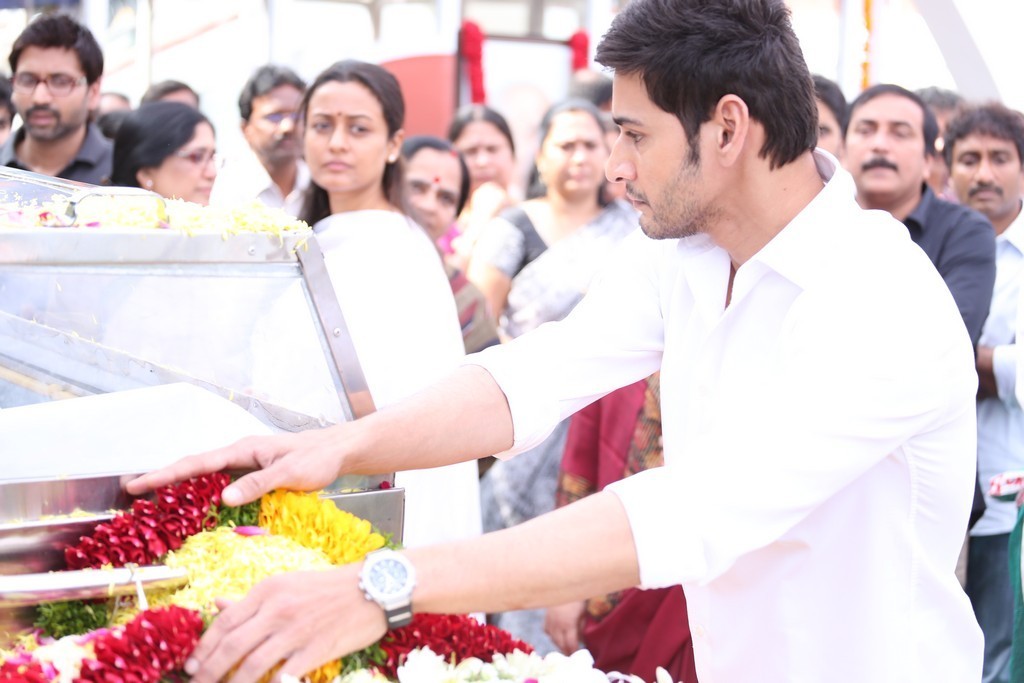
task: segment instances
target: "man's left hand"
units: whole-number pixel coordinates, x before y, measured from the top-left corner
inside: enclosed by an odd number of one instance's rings
[[[256,681],[281,663],[279,674],[300,677],[324,664],[374,643],[386,632],[386,620],[382,609],[375,603],[368,601],[358,586],[359,564],[329,570],[286,573],[266,579],[255,586],[243,600],[227,605],[217,616],[200,641],[186,666],[186,672],[193,676],[194,683],[216,683],[230,674],[232,683],[247,683]]]

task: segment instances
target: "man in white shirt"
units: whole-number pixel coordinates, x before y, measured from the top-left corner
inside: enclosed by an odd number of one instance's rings
[[[996,276],[991,305],[977,348],[977,367],[980,386],[978,400],[978,467],[983,489],[992,477],[1007,471],[1024,469],[1024,413],[1016,395],[1017,381],[1016,323],[1024,268],[1024,219],[1021,212],[1024,175],[1024,116],[997,103],[967,109],[949,123],[944,148],[952,185],[959,201],[986,215],[996,232]],[[1013,623],[1013,592],[1009,573],[1008,542],[1017,517],[1016,505],[986,496],[986,512],[971,530],[968,557],[966,589],[985,637],[984,683],[1010,682],[1010,658]]]
[[[306,87],[305,82],[289,68],[273,65],[265,65],[257,70],[243,87],[239,100],[242,132],[252,152],[230,160],[219,173],[211,194],[211,204],[225,206],[243,204],[256,200],[268,206],[283,209],[292,216],[299,216],[310,177],[309,171],[301,157],[298,124],[299,106]]]
[[[559,420],[598,397],[661,368],[665,466],[630,477],[607,490],[522,525],[469,541],[405,551],[388,580],[394,603],[370,590],[383,562],[268,580],[219,615],[185,667],[198,683],[215,681],[239,662],[235,677],[246,682],[283,659],[282,673],[297,674],[376,640],[407,612],[497,611],[558,604],[631,586],[684,585],[701,683],[977,680],[981,669],[981,634],[954,574],[975,484],[975,376],[972,347],[951,296],[930,262],[889,215],[857,208],[852,179],[826,156],[813,153],[818,127],[812,83],[783,0],[718,3],[695,0],[633,0],[616,18],[597,51],[598,61],[615,70],[613,114],[622,131],[606,168],[609,179],[625,183],[645,234],[628,239],[617,262],[567,319],[471,357],[445,381],[386,411],[321,431],[249,440],[183,461],[129,485],[133,492],[198,472],[236,466],[260,469],[225,490],[225,501],[235,505],[276,485],[315,490],[342,472],[364,472],[423,467],[492,454],[513,455],[539,442]]]

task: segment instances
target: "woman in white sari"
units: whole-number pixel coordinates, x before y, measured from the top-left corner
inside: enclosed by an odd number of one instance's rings
[[[425,231],[401,211],[402,173],[400,154],[403,137],[404,102],[397,80],[381,66],[351,60],[334,64],[318,76],[305,95],[300,110],[304,128],[303,149],[312,179],[301,217],[312,225],[324,253],[325,263],[376,407],[383,408],[432,384],[457,366],[465,352],[454,301],[439,255]],[[406,489],[404,544],[411,548],[480,534],[477,464],[472,461],[438,468],[396,473],[396,484]]]
[[[499,318],[499,329],[504,339],[514,338],[544,323],[564,318],[584,296],[591,281],[613,255],[615,246],[638,226],[635,210],[620,200],[603,202],[604,166],[609,152],[599,111],[586,101],[573,100],[553,106],[540,124],[541,146],[536,158],[537,175],[544,188],[542,195],[507,210],[489,224],[478,241],[467,276],[482,291]],[[493,463],[480,482],[485,532],[516,525],[554,508],[556,485],[568,425],[565,421],[541,445],[510,460]],[[544,652],[557,650],[543,630],[544,610],[492,614],[492,621]]]

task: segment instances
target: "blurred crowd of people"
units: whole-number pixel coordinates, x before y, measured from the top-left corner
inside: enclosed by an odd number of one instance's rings
[[[201,204],[265,203],[308,221],[320,242],[378,408],[423,389],[460,362],[459,358],[569,315],[624,238],[637,228],[637,213],[603,172],[617,128],[611,120],[611,79],[584,71],[539,123],[536,150],[532,178],[517,178],[514,136],[501,112],[476,104],[456,111],[447,138],[405,135],[403,96],[395,78],[380,66],[356,61],[334,63],[309,84],[284,65],[259,68],[239,91],[239,116],[249,153],[221,162],[212,125],[192,88],[174,80],[153,85],[135,109],[125,96],[101,91],[103,55],[89,31],[67,16],[47,14],[27,26],[10,54],[11,79],[0,86],[0,160],[5,165],[89,183],[136,187]],[[903,223],[947,283],[976,349],[978,375],[979,490],[960,573],[986,638],[985,681],[1009,681],[1014,599],[1008,561],[1009,536],[1018,518],[1014,505],[983,494],[990,476],[1024,467],[1024,414],[1016,398],[1015,324],[1024,268],[1024,219],[1020,218],[1024,164],[1024,117],[998,103],[973,103],[935,88],[914,92],[892,84],[874,85],[849,103],[836,83],[817,76],[819,146],[837,158],[854,179],[860,206],[889,212]],[[658,375],[610,395],[559,427],[542,445],[511,460],[404,474],[408,500],[406,543],[414,546],[516,525],[630,474],[661,465]],[[696,681],[688,629],[656,628],[661,608],[678,615],[682,590],[609,596],[549,611],[495,615],[491,619],[542,651],[590,646],[601,668],[628,670],[651,680],[654,666],[671,663],[673,680]],[[603,620],[631,636],[627,645],[600,628]],[[23,125],[11,132],[16,113]]]

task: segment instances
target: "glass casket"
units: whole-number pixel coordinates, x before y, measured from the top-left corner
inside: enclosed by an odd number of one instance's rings
[[[25,625],[22,608],[33,601],[88,594],[88,587],[46,584],[41,573],[59,566],[60,549],[127,504],[119,484],[123,475],[150,470],[191,452],[223,445],[247,433],[294,432],[349,420],[375,410],[314,235],[305,225],[253,206],[229,211],[165,201],[148,192],[111,188],[96,188],[7,169],[0,171],[0,445],[0,634]],[[342,508],[371,521],[376,528],[401,540],[404,493],[386,476],[340,478],[325,492]],[[175,580],[165,575],[153,575],[152,581]]]

